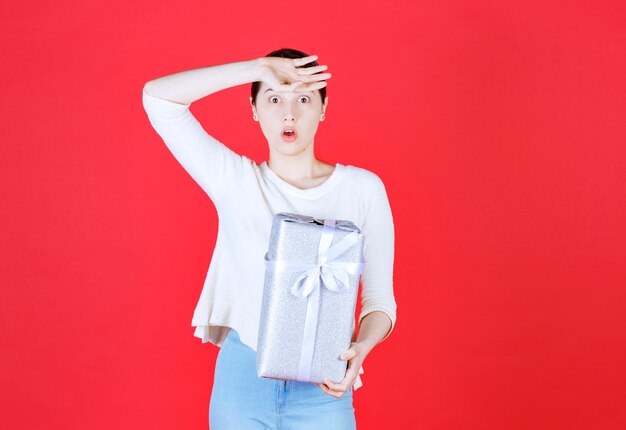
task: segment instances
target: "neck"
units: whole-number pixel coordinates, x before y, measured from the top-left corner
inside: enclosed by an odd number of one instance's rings
[[[315,158],[312,148],[312,144],[306,150],[296,154],[282,154],[270,149],[270,156],[267,162],[268,167],[282,178],[294,181],[310,179],[318,176],[323,163]]]

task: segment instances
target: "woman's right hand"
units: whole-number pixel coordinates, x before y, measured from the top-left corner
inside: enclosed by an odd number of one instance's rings
[[[301,92],[317,90],[324,87],[328,84],[324,81],[331,77],[331,73],[317,73],[327,70],[328,66],[324,65],[309,67],[301,67],[319,58],[315,55],[295,59],[278,57],[261,57],[263,68],[261,79],[265,83],[276,92],[287,91]]]

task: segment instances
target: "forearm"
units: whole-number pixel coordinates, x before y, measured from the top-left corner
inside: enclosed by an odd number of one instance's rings
[[[251,60],[229,63],[183,71],[161,77],[147,82],[143,89],[150,95],[183,104],[190,103],[224,89],[260,80],[263,72],[264,64],[263,58],[257,58]]]
[[[364,345],[368,352],[372,350],[387,334],[391,328],[391,320],[383,311],[375,311],[366,315],[361,321],[357,341],[358,342]]]

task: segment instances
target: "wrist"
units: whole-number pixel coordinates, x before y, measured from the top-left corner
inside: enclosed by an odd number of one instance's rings
[[[255,69],[256,81],[262,81],[262,79],[265,73],[268,63],[267,58],[265,57],[258,57],[260,58],[253,59],[252,62],[254,69]]]
[[[361,347],[365,352],[367,354],[373,350],[376,345],[377,344],[372,341],[367,339],[362,339],[364,340],[357,340]]]

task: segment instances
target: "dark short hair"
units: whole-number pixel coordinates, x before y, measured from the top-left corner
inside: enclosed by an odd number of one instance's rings
[[[291,59],[301,58],[309,56],[309,55],[301,51],[293,49],[287,48],[282,48],[269,53],[264,57],[270,57],[293,58]],[[256,81],[252,83],[251,90],[252,104],[256,105],[256,99],[261,85],[261,81]],[[322,88],[317,90],[321,96],[322,104],[326,100],[326,87]],[[313,61],[306,64],[301,67],[313,67],[319,65],[317,61]]]

